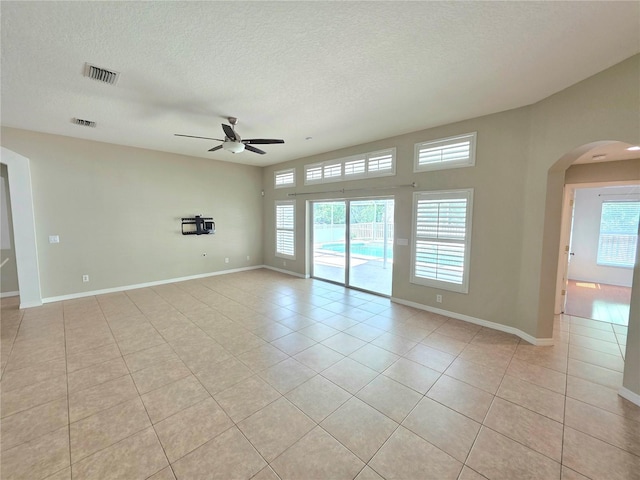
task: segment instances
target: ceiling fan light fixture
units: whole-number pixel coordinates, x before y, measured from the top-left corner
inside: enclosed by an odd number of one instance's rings
[[[244,151],[245,150],[245,146],[243,143],[239,142],[229,141],[225,141],[223,144],[223,148],[228,151],[232,153],[240,153]]]

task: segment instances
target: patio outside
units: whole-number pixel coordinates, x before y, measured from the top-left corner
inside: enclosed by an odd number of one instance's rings
[[[350,201],[350,214],[349,237],[350,258],[349,286],[386,295],[391,295],[393,264],[393,200],[381,199],[379,200],[366,200]],[[345,284],[347,238],[346,211],[346,201],[339,202],[319,202],[314,204],[314,260],[313,277]]]

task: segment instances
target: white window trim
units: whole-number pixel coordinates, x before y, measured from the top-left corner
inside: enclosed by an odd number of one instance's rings
[[[281,170],[274,172],[274,189],[285,188],[290,188],[296,186],[296,172],[295,168],[291,168],[287,169]],[[294,174],[293,175],[293,180],[292,182],[279,185],[277,184],[277,180],[279,175],[285,175],[290,173]]]
[[[437,191],[428,191],[414,192],[413,197],[413,207],[411,257],[411,266],[410,283],[461,293],[467,294],[469,290],[470,258],[472,229],[473,199],[474,188],[464,189]],[[437,280],[415,277],[416,246],[417,236],[417,202],[420,197],[430,197],[433,199],[442,199],[467,197],[467,204],[465,230],[466,234],[464,243],[465,247],[463,281],[460,285],[453,283]]]
[[[617,201],[602,201],[601,206],[600,219],[598,229],[598,247],[596,253],[596,265],[604,267],[616,268],[625,269],[629,269],[633,270],[635,266],[634,264],[621,264],[613,262],[607,262],[602,259],[601,250],[601,242],[603,234],[602,231],[602,213],[605,207],[603,206],[607,203],[623,203],[627,202],[632,203],[639,203],[640,200],[631,199],[633,200]],[[638,237],[636,241],[640,241],[640,237]],[[636,264],[638,263],[638,259],[636,259]],[[610,234],[604,234],[607,235],[612,235]]]
[[[475,166],[477,135],[477,131],[464,134],[422,142],[414,144],[414,173],[457,168],[470,167]],[[469,158],[462,161],[455,161],[443,162],[435,164],[419,165],[419,151],[426,146],[442,143],[444,145],[468,138],[470,139],[470,154]]]
[[[275,249],[275,257],[290,259],[295,260],[296,256],[295,228],[296,224],[296,203],[293,199],[293,201],[275,201],[274,211]],[[291,231],[293,234],[293,246],[294,254],[292,255],[281,253],[277,251],[278,245],[277,241],[278,231]],[[292,229],[284,228],[278,228],[278,223],[277,212],[278,206],[283,206],[286,205],[291,205],[293,208],[293,225]]]
[[[375,151],[334,160],[304,165],[304,185],[309,185],[340,182],[387,176],[392,176],[396,175],[396,148],[392,147]],[[391,167],[389,170],[377,171],[369,171],[369,159],[387,153],[391,154]],[[361,158],[364,159],[365,172],[357,174],[345,174],[345,164]],[[341,175],[324,178],[324,168],[337,164],[341,165]],[[311,169],[320,169],[321,174],[321,178],[311,180],[307,178],[307,172]]]

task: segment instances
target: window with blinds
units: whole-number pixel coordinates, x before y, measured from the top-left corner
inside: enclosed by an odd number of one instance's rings
[[[345,161],[344,166],[344,174],[345,178],[364,175],[366,172],[366,161],[363,155],[361,158],[357,158],[352,160]]]
[[[296,182],[295,181],[295,168],[290,169],[282,170],[274,172],[274,182],[275,188],[279,188],[294,187]]]
[[[395,161],[396,153],[395,148],[385,150],[352,156],[346,158],[319,163],[309,164],[304,166],[305,177],[304,181],[305,185],[320,183],[324,183],[335,182],[382,176],[395,175]]]
[[[475,151],[477,132],[467,134],[415,144],[414,172],[464,167],[475,165]]]
[[[411,282],[414,283],[468,294],[468,271],[471,231],[471,222],[473,189],[414,193],[414,235]]]
[[[597,265],[632,268],[635,264],[636,251],[638,239],[638,227],[640,216],[640,201],[615,201],[602,203],[601,217],[597,261]]]
[[[276,241],[276,246],[275,255],[281,257],[295,259],[295,201],[277,201],[275,204]]]

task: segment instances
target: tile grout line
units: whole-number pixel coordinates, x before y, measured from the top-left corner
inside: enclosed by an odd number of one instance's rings
[[[72,461],[71,450],[72,446],[71,439],[71,425],[70,402],[69,379],[68,364],[67,355],[66,334],[67,336],[66,328],[65,309],[65,305],[63,301],[63,335],[65,354],[65,375],[67,394],[67,427],[68,431],[69,451],[69,461],[70,477],[73,477]]]

